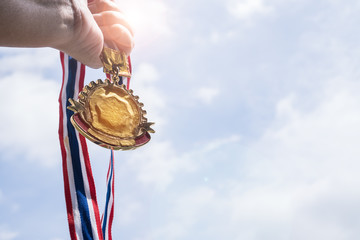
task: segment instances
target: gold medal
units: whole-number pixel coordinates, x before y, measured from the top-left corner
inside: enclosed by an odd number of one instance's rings
[[[109,48],[104,48],[101,58],[104,66],[104,72],[112,75],[111,79],[93,81],[88,84],[79,94],[79,100],[68,99],[72,105],[67,108],[75,112],[71,118],[71,122],[76,129],[84,136],[93,142],[103,147],[118,150],[125,150],[134,149],[147,143],[150,139],[150,133],[155,133],[151,126],[153,123],[147,121],[145,117],[146,111],[142,109],[143,104],[138,101],[139,97],[133,95],[133,90],[127,90],[125,85],[119,83],[120,76],[130,77],[131,76],[127,59],[126,54]]]

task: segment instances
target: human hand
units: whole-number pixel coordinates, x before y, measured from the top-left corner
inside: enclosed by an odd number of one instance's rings
[[[114,0],[88,0],[88,6],[97,24],[100,28],[103,34],[104,39],[107,46],[120,50],[124,51],[128,55],[129,55],[134,46],[134,42],[133,38],[134,36],[133,31],[126,17],[115,2]]]
[[[73,57],[84,64],[94,68],[99,68],[103,65],[100,60],[100,55],[105,43],[110,47],[125,51],[129,55],[134,45],[132,30],[124,15],[120,10],[114,0],[91,0],[88,7],[87,0],[60,0],[56,1],[22,0],[0,1],[0,46],[15,47],[51,47],[62,51]]]
[[[86,0],[79,0],[74,2],[75,12],[79,14],[75,23],[74,36],[57,48],[65,52],[84,64],[94,68],[98,68],[102,66],[102,64],[99,57],[104,46],[104,42],[109,47],[118,49],[124,51],[128,56],[134,47],[133,32],[126,18],[116,3],[111,0],[95,0],[89,1],[88,7],[86,4]]]

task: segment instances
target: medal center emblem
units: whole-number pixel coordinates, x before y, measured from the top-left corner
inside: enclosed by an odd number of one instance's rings
[[[118,137],[127,138],[138,135],[138,126],[140,123],[140,116],[139,109],[135,102],[131,101],[129,95],[124,94],[124,91],[120,91],[120,89],[110,89],[108,86],[103,88],[97,89],[89,100],[89,104],[93,127],[100,131],[103,131],[107,133]]]

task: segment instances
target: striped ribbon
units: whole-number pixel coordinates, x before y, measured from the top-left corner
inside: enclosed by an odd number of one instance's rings
[[[79,92],[84,88],[85,66],[75,60],[71,57],[61,52],[60,55],[63,73],[62,85],[59,98],[60,113],[59,126],[59,135],[62,157],[62,161],[64,181],[64,187],[66,204],[68,221],[71,240],[112,240],[111,230],[114,213],[114,154],[112,150],[107,178],[107,190],[104,214],[101,221],[100,218],[98,204],[97,202],[95,185],[93,177],[85,138],[75,130],[70,121],[73,112],[66,107],[70,105],[68,101],[69,98],[77,99]],[[129,88],[130,77],[127,80],[127,88]]]
[[[107,175],[107,190],[105,206],[104,215],[103,213],[101,221],[102,223],[102,231],[104,238],[104,240],[110,240],[112,239],[112,235],[111,231],[114,214],[114,153],[112,149],[111,152],[111,156],[109,165],[109,169]]]

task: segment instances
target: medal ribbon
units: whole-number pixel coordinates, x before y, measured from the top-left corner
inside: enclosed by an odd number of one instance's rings
[[[114,213],[114,157],[113,150],[111,150],[111,155],[107,177],[107,190],[104,214],[101,221],[96,196],[96,191],[86,141],[84,137],[74,128],[70,121],[73,112],[67,108],[70,104],[68,100],[70,98],[77,99],[79,92],[84,88],[85,66],[66,54],[61,52],[60,56],[63,73],[62,84],[59,99],[59,137],[62,156],[62,162],[64,182],[64,188],[69,229],[71,240],[112,240],[111,230]],[[127,88],[129,88],[130,78],[127,78]],[[130,64],[130,57],[128,59]]]
[[[104,215],[103,213],[101,221],[102,227],[102,231],[104,238],[104,240],[112,240],[112,234],[111,232],[114,213],[114,159],[114,152],[115,151],[111,150],[111,156],[109,164],[109,167],[107,175],[107,190],[105,206]],[[131,62],[130,57],[128,57],[129,67],[130,73],[132,73]],[[124,80],[125,77],[121,76],[120,75],[119,84],[123,84]],[[130,79],[130,77],[128,77],[126,87],[127,85],[127,89],[129,89]],[[106,74],[107,78],[111,80],[111,78],[110,74]]]
[[[111,156],[109,165],[109,169],[107,175],[107,192],[106,197],[105,208],[104,213],[101,220],[102,224],[102,234],[103,232],[104,239],[108,239],[111,240],[112,238],[111,230],[112,226],[113,219],[114,213],[114,153],[112,149],[111,152]]]
[[[60,54],[63,72],[63,80],[59,98],[60,110],[59,136],[62,155],[62,161],[64,181],[64,187],[67,212],[70,234],[72,240],[96,240],[103,240],[100,222],[100,218],[96,196],[96,192],[85,138],[76,131],[70,122],[70,118],[73,113],[66,108],[69,106],[68,98],[77,98],[79,93],[82,89],[84,84],[85,66],[69,56],[63,53]]]

